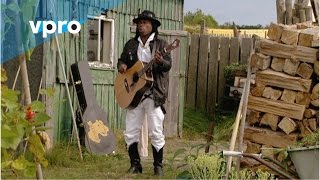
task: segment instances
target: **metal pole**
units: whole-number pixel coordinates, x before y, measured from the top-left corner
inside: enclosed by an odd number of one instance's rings
[[[75,131],[77,139],[78,149],[79,147],[79,154],[82,161],[83,159],[81,148],[78,132],[76,125],[75,115],[74,114],[74,110],[72,104],[70,93],[68,85],[67,78],[65,72],[65,68],[63,62],[60,48],[57,36],[56,34],[55,39],[57,46],[59,55],[60,63],[63,72],[63,76],[65,81],[66,91],[67,89],[68,100],[72,116],[73,124]]]

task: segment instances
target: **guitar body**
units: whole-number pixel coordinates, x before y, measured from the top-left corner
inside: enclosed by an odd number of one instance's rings
[[[108,125],[108,121],[106,112],[102,110],[97,103],[96,98],[94,93],[94,89],[92,80],[90,72],[90,68],[87,61],[81,61],[71,65],[71,69],[73,80],[74,86],[76,91],[81,112],[81,122],[84,126],[85,136],[85,145],[87,150],[92,153],[99,154],[110,154],[115,150],[116,146],[116,140],[115,136],[111,130]]]
[[[134,82],[133,79],[134,75],[143,69],[144,65],[141,61],[137,61],[131,68],[127,69],[126,73],[118,73],[118,74],[115,80],[115,91],[117,103],[118,103],[120,107],[125,108],[131,109],[137,107],[141,100],[145,92],[152,87],[153,82],[153,78],[148,76],[144,74],[139,78],[137,82]]]

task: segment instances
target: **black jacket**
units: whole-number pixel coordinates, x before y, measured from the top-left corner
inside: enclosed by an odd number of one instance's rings
[[[152,70],[154,81],[152,90],[154,98],[155,105],[156,107],[160,106],[164,104],[167,98],[168,93],[169,75],[169,71],[171,68],[171,57],[170,53],[166,53],[165,54],[164,49],[168,44],[167,42],[161,39],[157,38],[155,38],[156,40],[150,42],[151,53],[153,48],[154,42],[158,43],[157,44],[157,48],[161,53],[163,57],[163,64],[159,65],[155,63],[153,65]],[[126,43],[120,58],[118,61],[117,67],[119,68],[121,64],[126,64],[128,69],[133,66],[138,59],[137,50],[138,50],[139,42],[137,39],[132,38]]]

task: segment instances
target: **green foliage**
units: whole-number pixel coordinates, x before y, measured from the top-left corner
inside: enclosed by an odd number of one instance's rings
[[[225,162],[224,158],[222,158],[220,154],[216,154],[210,155],[202,154],[195,159],[191,157],[189,157],[187,161],[189,166],[190,166],[190,171],[193,178],[194,179],[221,179],[221,178],[225,173]]]
[[[19,92],[10,89],[4,84],[7,79],[5,71],[2,68],[1,89],[1,163],[1,170],[4,172],[10,172],[16,174],[22,174],[22,177],[34,177],[36,172],[36,162],[40,163],[42,166],[46,167],[48,163],[44,157],[45,151],[43,147],[39,136],[33,132],[34,127],[42,125],[51,118],[46,114],[44,104],[38,101],[33,101],[29,106],[25,107],[19,104]],[[25,152],[23,146],[27,146]]]
[[[256,25],[236,25],[237,29],[263,29],[267,27],[265,27],[260,24]],[[224,29],[232,29],[233,27],[233,23],[231,22],[225,22],[224,24],[220,25],[219,24],[219,28]]]
[[[190,11],[186,13],[184,17],[184,21],[185,25],[187,25],[196,26],[201,24],[202,20],[205,20],[205,23],[206,27],[211,28],[216,28],[218,25],[218,23],[213,16],[206,14],[200,9],[197,9],[196,12],[190,12]]]
[[[305,147],[319,145],[319,132],[315,132],[317,133],[312,133],[304,137],[301,141],[297,142],[297,144],[293,147]]]
[[[246,64],[243,64],[233,63],[229,65],[224,68],[224,77],[229,78],[229,77],[233,77],[237,74],[235,73],[242,73],[242,74],[244,73],[245,74],[247,68]]]

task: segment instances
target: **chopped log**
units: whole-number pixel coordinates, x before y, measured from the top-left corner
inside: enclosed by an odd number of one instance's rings
[[[284,90],[283,92],[280,100],[290,103],[294,103],[296,98],[297,92],[295,91],[284,89]]]
[[[305,22],[306,20],[306,14],[305,9],[301,9],[300,8],[299,13],[300,22]]]
[[[297,72],[297,70],[299,66],[300,62],[296,60],[290,59],[285,59],[285,63],[283,71],[290,75],[295,75]]]
[[[280,122],[278,126],[278,127],[282,130],[287,134],[289,134],[296,130],[298,126],[297,125],[295,121],[288,117],[284,117]]]
[[[301,63],[298,68],[297,70],[297,74],[301,77],[305,79],[310,79],[311,76],[313,72],[313,67],[310,65],[306,63]]]
[[[303,137],[304,137],[312,133],[312,132],[309,128],[304,126],[302,121],[298,121],[296,122],[299,128],[300,132],[300,136]]]
[[[252,142],[253,142],[264,145],[269,145],[273,147],[276,147],[281,148],[289,146],[297,142],[297,134],[293,134],[287,135],[285,133],[281,132],[276,132],[269,130],[261,128],[250,127],[246,127],[244,135],[244,138]]]
[[[268,145],[262,145],[261,150],[261,154],[265,156],[267,156],[273,158],[276,153],[276,152],[272,146]]]
[[[318,77],[319,75],[319,61],[315,61],[314,66],[314,71],[317,75]]]
[[[293,59],[301,61],[310,63],[314,63],[317,59],[317,54],[319,50],[313,48],[301,46],[296,46],[281,44],[274,41],[269,40],[265,39],[261,39],[260,41],[257,41],[255,45],[257,50],[261,53],[266,55],[284,58],[289,59]]]
[[[270,56],[266,56],[260,53],[256,53],[252,55],[251,60],[251,66],[257,68],[261,70],[264,70],[270,67],[271,58]]]
[[[296,119],[302,120],[305,109],[305,106],[297,104],[292,104],[277,100],[271,100],[259,97],[249,96],[248,103],[248,109],[254,110],[262,112],[274,114],[275,115],[284,116]]]
[[[309,118],[315,117],[316,113],[317,115],[317,110],[311,109],[306,109],[304,113],[304,117]]]
[[[256,86],[252,88],[251,93],[251,95],[258,97],[261,97],[265,88],[265,85],[261,84],[257,84]]]
[[[319,38],[319,29],[318,27],[316,28],[310,28],[302,30],[301,31],[299,35],[298,45],[300,46],[313,47],[313,42],[318,40]]]
[[[302,122],[305,128],[309,128],[309,122],[307,118],[306,118],[302,120]]]
[[[299,17],[295,16],[292,18],[293,25],[294,24],[296,24],[300,22],[300,21]]]
[[[273,57],[271,65],[271,68],[276,71],[281,72],[282,72],[284,67],[285,61],[285,59],[283,58]]]
[[[256,143],[253,143],[249,141],[247,143],[247,148],[245,152],[250,153],[259,154],[261,151],[261,145]]]
[[[319,99],[315,99],[317,100],[312,100],[311,103],[313,106],[318,107],[319,107]]]
[[[310,118],[312,119],[308,119],[310,129],[314,132],[317,131],[318,127],[317,125],[316,118]]]
[[[270,87],[266,87],[263,92],[262,96],[269,99],[276,100],[277,100],[281,97],[282,91],[274,89]]]
[[[285,24],[285,10],[286,12],[285,5],[285,0],[276,0],[276,4],[277,16],[277,23],[281,24]]]
[[[277,87],[291,90],[295,90],[305,92],[309,92],[311,88],[311,85],[312,81],[310,80],[303,79],[299,77],[294,77],[283,73],[270,70],[263,70],[265,71],[261,71],[257,72],[256,79],[256,83],[260,83],[263,84]]]
[[[276,131],[278,126],[279,118],[279,116],[268,113],[266,113],[262,118],[259,125],[261,126],[262,125],[269,125],[273,131]]]
[[[281,35],[283,30],[285,26],[286,25],[280,24],[271,23],[268,29],[268,31],[267,35],[269,38],[270,39],[276,41],[280,41]]]
[[[315,85],[312,90],[312,94],[310,95],[310,99],[313,100],[319,99],[319,83]]]
[[[297,45],[299,37],[299,30],[293,29],[291,29],[285,28],[282,33],[281,38],[281,42],[285,43],[283,44],[292,45]]]
[[[260,121],[260,116],[261,118],[260,113],[261,112],[255,111],[250,111],[250,115],[249,113],[247,121],[248,122],[250,126],[254,125]]]
[[[285,15],[286,23],[287,24],[291,25],[292,23],[292,12],[293,14],[292,10],[293,6],[292,8],[292,0],[285,0],[286,11]]]
[[[312,21],[308,21],[304,22],[295,24],[297,25],[297,29],[305,29],[315,27],[312,25]]]
[[[311,99],[310,98],[310,94],[308,93],[302,92],[298,92],[296,98],[296,104],[305,105],[307,107],[309,107]]]

